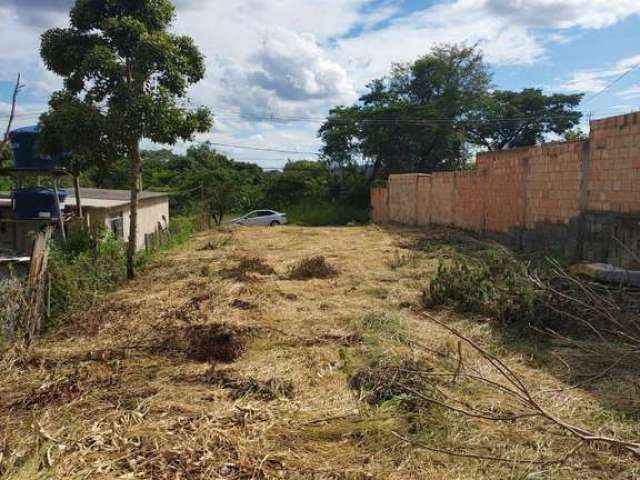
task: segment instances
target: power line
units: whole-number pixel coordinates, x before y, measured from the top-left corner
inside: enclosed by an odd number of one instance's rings
[[[294,150],[290,150],[282,148],[270,147],[263,147],[248,145],[242,145],[225,143],[213,142],[206,142],[197,142],[200,143],[207,143],[213,146],[217,146],[231,148],[243,149],[261,151],[281,153],[286,153],[308,155],[314,155],[318,156],[321,154],[318,152],[300,151]]]
[[[608,90],[628,75],[639,68],[640,68],[640,63],[637,64],[624,72],[607,85],[601,90],[595,93],[583,101],[583,105],[592,101]]]
[[[461,119],[456,117],[432,119],[425,119],[415,116],[411,117],[393,118],[362,118],[362,114],[356,115],[349,119],[331,118],[330,116],[322,118],[318,117],[300,117],[275,115],[246,117],[241,114],[233,115],[215,115],[214,111],[214,118],[225,119],[235,119],[249,121],[282,122],[286,123],[299,122],[322,123],[329,121],[335,124],[352,124],[356,123],[382,125],[412,124],[419,125],[437,125],[461,121]],[[467,120],[466,124],[479,124],[527,121],[541,119],[542,115],[528,115],[530,116],[506,117],[498,117],[490,119],[474,120]],[[571,117],[576,113],[581,113],[583,114],[595,112],[578,112],[569,112],[546,115],[545,118],[560,118]],[[38,118],[40,114],[34,113],[26,114],[17,114],[15,118]],[[619,77],[616,81],[612,82],[608,88],[623,77]],[[0,115],[0,119],[6,117],[6,115]],[[632,72],[629,69],[625,74]],[[604,89],[596,95],[603,93]],[[595,95],[588,100],[591,101]],[[615,109],[609,109],[610,112]],[[639,65],[633,69],[640,67]]]

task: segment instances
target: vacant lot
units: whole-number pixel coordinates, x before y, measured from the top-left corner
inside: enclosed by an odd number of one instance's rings
[[[493,390],[446,373],[442,365],[455,358],[462,368],[494,379],[490,366],[421,312],[420,295],[441,261],[411,247],[421,232],[405,230],[389,231],[375,227],[325,228],[292,227],[209,232],[158,260],[143,277],[106,298],[89,311],[74,313],[67,328],[37,342],[29,352],[10,352],[0,366],[0,478],[99,478],[207,479],[312,478],[320,479],[497,478],[639,478],[637,460],[622,447],[578,443],[574,436],[536,417],[518,417],[519,404]],[[533,391],[537,401],[558,417],[601,434],[630,439],[639,438],[637,377],[616,395],[624,408],[599,393],[613,388],[607,375],[591,382],[589,390],[570,385],[562,364],[543,363],[526,342],[515,343],[485,322],[440,311],[432,313],[511,366]],[[489,411],[505,420],[483,418]]]

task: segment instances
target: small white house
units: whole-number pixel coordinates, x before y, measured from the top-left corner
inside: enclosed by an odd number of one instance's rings
[[[124,241],[128,240],[130,220],[130,192],[126,190],[111,190],[88,188],[80,188],[80,195],[84,219],[90,226],[103,225],[117,237]],[[35,234],[48,220],[15,221],[12,203],[9,193],[0,193],[0,258],[3,252],[15,254],[28,254]],[[138,218],[137,250],[145,249],[145,235],[156,232],[159,227],[166,228],[169,224],[169,197],[167,193],[144,191],[140,194]],[[68,194],[64,207],[66,213],[70,213],[76,209],[76,201],[73,189],[67,189]]]

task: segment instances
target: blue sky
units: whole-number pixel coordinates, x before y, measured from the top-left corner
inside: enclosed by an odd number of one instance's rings
[[[235,0],[228,2],[204,0],[176,0],[177,12],[174,30],[193,36],[207,58],[207,78],[191,90],[192,103],[208,105],[217,116],[214,130],[198,139],[221,143],[310,152],[318,150],[317,128],[328,109],[337,104],[348,104],[357,99],[367,81],[385,74],[393,62],[408,61],[428,51],[433,44],[466,42],[480,45],[495,72],[494,85],[500,89],[542,88],[550,92],[583,92],[590,97],[640,63],[640,0],[453,0],[431,1],[405,0]],[[26,89],[21,93],[16,127],[34,123],[52,91],[60,87],[60,80],[45,70],[38,57],[39,34],[48,28],[65,25],[68,8],[74,0],[3,0],[0,5],[0,129],[6,120],[12,81],[17,73],[22,72]],[[640,109],[640,69],[636,69],[582,109],[597,118]],[[219,147],[240,160],[255,161],[266,167],[281,166],[289,157],[314,158],[309,154],[289,155],[229,147]],[[175,149],[183,150],[188,145],[176,145]],[[287,118],[309,120],[287,122]]]

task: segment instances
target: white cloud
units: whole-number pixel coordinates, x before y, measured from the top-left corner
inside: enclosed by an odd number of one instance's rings
[[[640,14],[640,3],[636,0],[472,0],[464,3],[474,4],[476,8],[483,8],[488,12],[523,26],[532,27],[558,28],[563,29],[575,27],[588,28],[603,28],[611,25],[631,15]]]
[[[619,96],[629,100],[634,99],[640,98],[640,85],[635,85],[631,87],[621,91],[618,94]]]
[[[262,136],[260,143],[303,149],[318,149],[317,123],[272,122],[269,116],[322,117],[332,105],[352,102],[368,80],[386,74],[392,62],[408,61],[427,52],[434,44],[459,42],[476,43],[484,50],[488,61],[494,64],[533,64],[544,59],[549,45],[571,41],[579,34],[576,29],[603,28],[640,12],[640,0],[439,0],[409,13],[402,13],[403,0],[331,0],[311,1],[289,0],[174,0],[178,8],[174,31],[192,36],[206,56],[207,77],[192,89],[193,104],[205,104],[213,109],[217,117],[214,132],[200,138],[239,143],[250,143]],[[39,36],[44,29],[64,25],[71,0],[0,0],[0,80],[11,80],[18,71],[23,72],[28,94],[33,98],[40,97],[45,105],[47,94],[60,87],[60,80],[46,71],[39,58]],[[600,89],[626,65],[621,62],[603,71],[583,70],[562,82],[566,89],[593,91]],[[277,155],[243,152],[238,158],[265,158],[272,162]]]
[[[344,68],[328,59],[311,34],[305,33],[300,34],[281,28],[274,28],[266,33],[261,49],[249,58],[253,63],[247,75],[248,83],[268,91],[286,101],[305,101],[315,99],[339,99],[352,97],[354,92],[353,86]]]
[[[573,73],[569,78],[564,80],[560,83],[559,88],[567,91],[592,93],[601,91],[617,78],[629,71],[640,66],[640,55],[628,57],[621,60],[612,66],[601,69],[596,69],[580,70]]]

